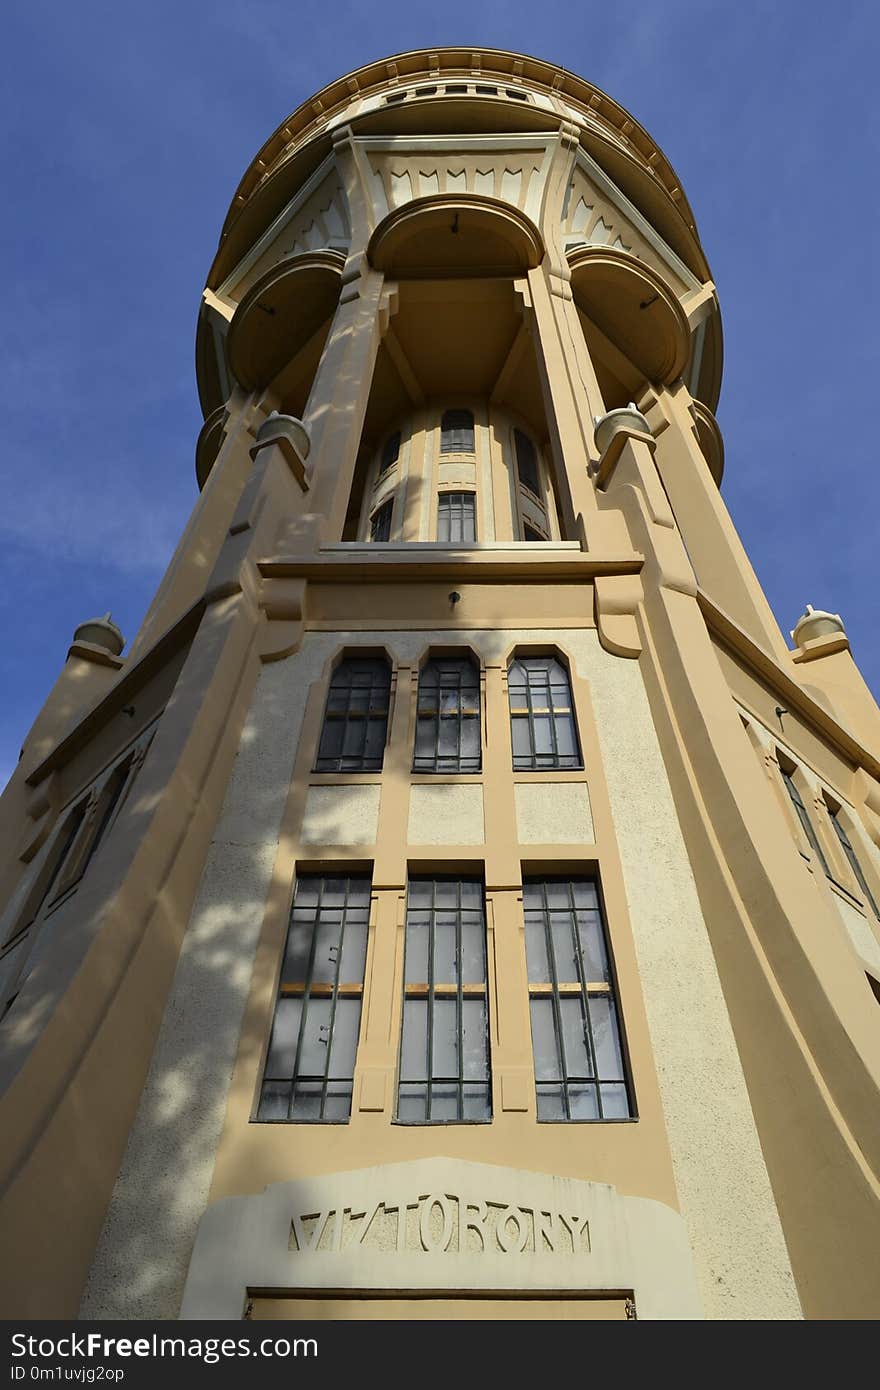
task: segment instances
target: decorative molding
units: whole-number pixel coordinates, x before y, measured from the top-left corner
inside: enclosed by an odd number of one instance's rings
[[[596,626],[601,644],[609,653],[626,658],[637,658],[641,654],[642,644],[637,617],[637,610],[645,595],[640,578],[637,574],[597,576],[594,581]]]

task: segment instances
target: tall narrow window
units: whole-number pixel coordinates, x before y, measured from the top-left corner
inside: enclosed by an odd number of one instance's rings
[[[803,830],[826,875],[830,875],[830,869],[814,828],[795,782],[793,774],[780,763],[780,771],[787,790]]]
[[[387,733],[390,692],[390,668],[384,659],[350,659],[342,660],[334,672],[329,689],[315,770],[336,772],[381,770]]]
[[[370,522],[370,542],[388,542],[390,538],[393,507],[393,499],[389,499],[373,513]]]
[[[850,841],[847,833],[840,819],[840,808],[835,809],[829,805],[829,812],[831,821],[846,858],[868,904],[876,917],[880,918],[880,910],[869,887],[854,849]]]
[[[632,1110],[604,928],[596,884],[588,879],[562,880],[554,879],[524,883],[523,893],[532,1036],[536,1079],[537,1116],[540,1121],[562,1121],[626,1119],[632,1116]]]
[[[437,879],[410,879],[406,921],[403,1018],[397,1116],[400,1122],[419,1123],[486,1121],[491,1119],[487,993],[486,938],[482,883],[477,880]]]
[[[398,462],[401,440],[401,431],[396,431],[387,438],[383,446],[380,463],[380,476],[393,467]]]
[[[444,412],[441,421],[441,454],[452,453],[474,453],[474,417],[472,411],[461,409],[452,409]]]
[[[303,877],[297,883],[257,1117],[260,1121],[339,1122],[350,1118],[355,1059],[361,1016],[371,885],[367,876],[349,877]]]
[[[569,769],[582,767],[568,674],[559,661],[550,657],[517,658],[509,665],[508,686],[514,770]]]
[[[541,498],[541,490],[537,456],[534,444],[530,438],[518,429],[514,429],[514,441],[518,476],[520,484],[526,488],[537,497]]]
[[[439,494],[437,536],[438,541],[452,543],[476,541],[475,498],[474,493],[447,492]]]
[[[480,710],[479,673],[470,659],[437,658],[427,662],[421,671],[419,681],[414,771],[464,773],[479,772],[481,765]]]

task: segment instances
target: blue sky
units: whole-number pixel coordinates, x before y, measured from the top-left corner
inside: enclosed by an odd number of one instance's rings
[[[4,203],[0,247],[8,272],[0,350],[0,408],[5,448],[0,456],[0,786],[14,765],[24,736],[64,660],[75,625],[109,608],[128,637],[134,634],[195,499],[194,446],[200,424],[193,365],[195,319],[201,290],[237,180],[263,141],[295,106],[332,78],[374,58],[406,49],[449,44],[518,49],[566,66],[600,86],[633,113],[667,153],[691,201],[721,298],[725,332],[725,382],[718,414],[727,445],[724,496],[784,631],[809,603],[843,614],[857,661],[876,694],[880,692],[876,583],[880,476],[875,422],[878,357],[875,231],[878,211],[876,81],[880,11],[866,1],[819,8],[792,3],[654,1],[609,6],[542,3],[351,4],[307,7],[273,0],[151,0],[150,4],[14,0],[4,19],[6,62],[0,101]]]

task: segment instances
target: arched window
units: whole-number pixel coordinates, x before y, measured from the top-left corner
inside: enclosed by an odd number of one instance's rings
[[[537,498],[541,499],[541,488],[539,470],[536,449],[531,439],[519,429],[514,429],[514,441],[518,476],[520,484],[526,488]]]
[[[393,507],[393,498],[387,501],[374,512],[370,520],[370,542],[388,542],[390,538]]]
[[[472,411],[461,409],[451,409],[444,412],[441,421],[441,454],[454,453],[474,453],[474,417]]]
[[[381,770],[387,733],[390,691],[390,670],[387,661],[381,658],[351,658],[342,661],[334,672],[329,689],[315,770],[328,772]]]
[[[508,685],[514,770],[571,769],[582,766],[568,674],[560,662],[552,657],[516,657],[508,669]]]
[[[429,773],[440,772],[462,773],[479,772],[481,765],[480,711],[479,675],[475,664],[468,658],[438,658],[428,661],[422,669],[419,680],[416,737],[413,771]]]

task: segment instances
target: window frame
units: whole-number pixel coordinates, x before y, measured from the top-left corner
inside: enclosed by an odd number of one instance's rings
[[[372,511],[369,517],[369,544],[382,544],[389,543],[391,539],[394,507],[394,496],[383,499]],[[384,530],[388,532],[385,535],[377,533]]]
[[[440,775],[466,776],[479,774],[482,770],[482,741],[483,733],[481,668],[474,654],[468,649],[460,653],[428,655],[420,667],[416,696],[415,731],[412,765],[412,774],[429,776]],[[454,687],[450,682],[446,688],[456,690],[458,695],[456,711],[444,715],[442,704],[444,685],[442,678],[444,665],[450,670],[454,667],[469,668],[474,682],[465,686],[461,680]],[[440,754],[441,737],[444,718],[456,721],[457,730],[456,744],[459,751],[454,755]],[[419,753],[419,733],[423,721],[434,721],[433,758]],[[462,756],[462,737],[467,719],[476,724],[476,755]],[[426,674],[438,668],[435,707],[427,707],[427,701],[432,691],[426,679]],[[469,694],[472,698],[472,709],[463,709],[464,697]],[[462,762],[472,762],[474,766],[463,767]],[[454,761],[457,765],[437,765],[442,762],[449,763]]]
[[[268,1029],[251,1122],[261,1124],[350,1124],[354,1104],[354,1085],[365,1015],[366,970],[372,930],[372,881],[370,872],[300,873],[296,876],[271,1020]],[[290,1076],[267,1076],[283,1002],[292,999],[302,999],[297,1025],[293,1069]],[[297,894],[308,885],[318,884],[304,978],[284,978],[298,911],[308,912],[312,904],[297,908]],[[349,1075],[330,1075],[339,1000],[358,999],[359,1006]],[[314,1012],[309,1019],[309,1005],[314,1001],[330,999],[329,1024],[318,1024],[318,1043],[327,1047],[324,1072],[305,1072],[300,1065],[308,1028],[314,1025]],[[323,913],[340,915],[338,940],[328,946],[328,960],[333,967],[331,981],[315,981],[316,960],[322,925],[335,925],[321,922]],[[345,930],[353,925],[363,926],[363,954],[359,980],[340,980],[345,955]],[[298,1087],[320,1087],[320,1112],[318,1116],[292,1114]],[[262,1114],[267,1086],[288,1086],[287,1116]],[[345,1115],[325,1115],[329,1087],[348,1085],[348,1109]],[[328,883],[345,883],[342,905],[323,905]],[[361,899],[351,903],[352,884],[367,888]],[[350,912],[362,915],[357,923],[347,921]],[[319,1037],[326,1025],[329,1034],[326,1039]]]
[[[855,882],[858,886],[865,908],[873,913],[875,918],[880,922],[880,908],[868,881],[846,827],[840,818],[844,810],[843,805],[834,801],[823,791],[823,800],[844,859]]]
[[[474,411],[467,407],[453,407],[443,410],[440,421],[440,442],[439,453],[441,457],[445,455],[462,455],[474,458],[476,451],[476,420]],[[470,444],[458,445],[457,436],[470,434]],[[464,423],[464,416],[470,420],[469,424]],[[452,417],[457,417],[454,423]]]
[[[522,895],[525,965],[528,993],[537,1123],[586,1124],[633,1123],[639,1117],[606,912],[598,873],[571,874],[547,873],[524,878]],[[550,999],[552,1027],[559,1076],[539,1079],[533,1003]],[[590,1001],[607,1001],[609,1022],[613,1024],[614,1044],[620,1060],[620,1076],[601,1077],[597,1054],[594,1013]],[[593,1068],[591,1075],[574,1073],[566,1063],[567,1031],[563,1021],[563,1000],[579,1001],[586,1058]],[[604,962],[604,980],[590,980],[577,915],[588,912],[596,915],[598,928],[597,942]],[[529,949],[529,913],[542,914],[543,946],[550,981],[534,981]],[[557,946],[558,923],[552,922],[551,913],[568,915],[575,980],[560,979]],[[596,1115],[572,1115],[571,1110],[571,1089],[575,1087],[593,1091],[597,1110]],[[603,1087],[622,1087],[628,1114],[603,1115]],[[561,1115],[540,1115],[541,1087],[559,1090],[565,1113]],[[563,885],[568,889],[569,906],[561,908],[549,906],[548,886]],[[590,885],[594,902],[588,907],[578,903],[574,891],[581,885]],[[528,907],[529,889],[541,890],[542,907]]]
[[[810,853],[804,856],[811,861],[815,856],[822,871],[829,880],[833,878],[827,856],[821,844],[817,827],[813,824],[796,779],[801,773],[800,768],[781,750],[777,746],[776,757],[782,781],[790,802],[795,819],[810,848]]]
[[[450,546],[456,546],[477,544],[477,503],[476,492],[472,489],[445,488],[440,490],[437,495],[436,537],[438,543]],[[457,539],[451,535],[441,536],[441,521],[446,517],[450,534],[453,530],[456,517],[456,508],[461,532],[471,528],[473,534],[468,537],[463,534]],[[470,522],[470,528],[466,527],[465,522]]]
[[[346,652],[334,664],[326,689],[312,772],[316,774],[336,774],[355,775],[382,772],[388,742],[391,716],[393,669],[387,654],[371,655]],[[380,685],[374,679],[367,688],[354,684],[342,685],[339,674],[358,665],[364,667],[371,665],[375,668],[383,667],[388,681]],[[347,726],[354,721],[363,721],[364,731],[359,761],[353,766],[355,755],[345,753]],[[370,720],[377,723],[384,720],[384,729],[380,754],[366,759]],[[344,724],[339,754],[322,753],[328,727],[337,721]],[[369,690],[367,709],[352,709],[353,691],[365,688]],[[345,708],[340,710],[331,708],[332,697],[347,692]],[[385,695],[383,708],[374,708],[374,692]]]
[[[583,754],[571,671],[568,662],[559,652],[537,653],[515,649],[507,663],[506,674],[512,767],[514,773],[580,771],[584,770]],[[513,706],[514,692],[511,686],[511,672],[517,664],[527,669],[530,662],[554,662],[564,675],[568,691],[568,705],[554,705],[553,684],[549,671],[545,685],[549,698],[548,705],[536,707],[531,697],[532,686],[528,679],[523,688],[526,693],[526,705]],[[536,748],[535,715],[548,716],[553,752],[546,754],[538,753]],[[574,753],[558,754],[558,720],[560,716],[569,718]],[[531,752],[527,755],[516,753],[516,740],[514,734],[514,719],[525,722]]]
[[[482,876],[462,874],[412,874],[408,875],[404,931],[404,952],[402,1001],[393,1123],[406,1126],[459,1125],[491,1124],[494,1119],[489,985],[489,941],[484,880]],[[456,980],[441,981],[435,978],[437,916],[454,910],[438,902],[437,887],[441,884],[457,885],[457,920],[455,924],[455,948]],[[479,886],[479,940],[481,945],[482,981],[463,981],[461,968],[463,932],[462,913],[474,913],[478,909],[462,906],[462,888],[464,884]],[[437,1017],[434,1005],[438,1002],[455,1001],[456,1011],[455,1044],[457,1067],[456,1076],[435,1074],[434,1032]],[[465,1003],[478,999],[483,1001],[483,1075],[478,1078],[465,1076]],[[416,1077],[404,1073],[404,1051],[408,1040],[407,1003],[425,1002],[424,1069],[428,1075]],[[413,948],[411,913],[429,913],[425,956],[427,981],[407,981],[408,954]],[[417,1098],[401,1096],[403,1087],[424,1087],[425,1118],[401,1116],[401,1100]],[[432,1116],[435,1088],[456,1088],[457,1116]],[[484,1088],[486,1113],[480,1116],[464,1115],[467,1086]],[[414,884],[431,885],[430,907],[420,907],[412,901]],[[418,1042],[422,1041],[421,1028],[417,1028]]]

